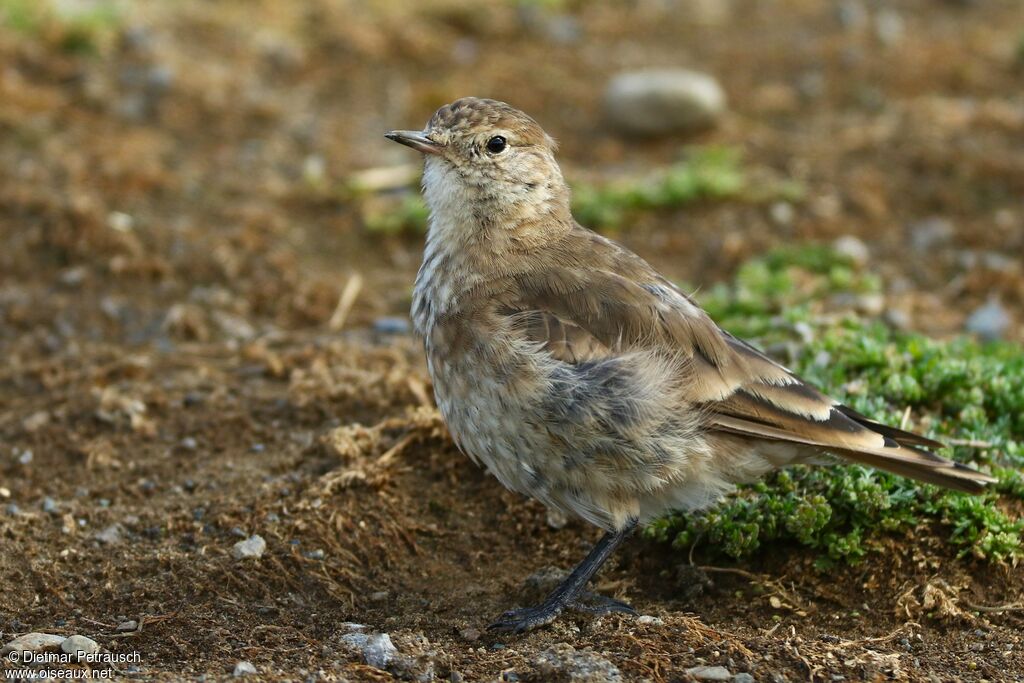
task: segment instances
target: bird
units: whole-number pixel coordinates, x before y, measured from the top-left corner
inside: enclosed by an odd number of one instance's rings
[[[569,608],[601,613],[635,613],[627,603],[587,592],[587,583],[634,529],[670,511],[699,511],[713,505],[740,484],[756,481],[776,469],[835,456],[931,484],[977,494],[993,477],[935,454],[941,442],[874,421],[831,398],[752,345],[718,326],[694,299],[631,250],[578,224],[571,213],[570,190],[555,159],[556,143],[532,117],[504,102],[467,96],[437,109],[423,130],[394,130],[384,136],[423,154],[422,193],[430,211],[423,258],[414,283],[411,318],[423,342],[436,403],[456,446],[508,488],[603,529],[604,534],[586,557],[540,605],[506,611],[489,629],[520,634],[548,624]]]

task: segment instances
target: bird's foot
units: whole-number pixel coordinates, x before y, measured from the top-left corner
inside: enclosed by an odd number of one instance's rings
[[[582,593],[575,599],[569,602],[557,601],[547,601],[539,606],[506,611],[496,622],[487,627],[489,631],[524,633],[553,622],[565,609],[596,615],[603,615],[617,613],[636,615],[636,611],[628,604],[619,600],[588,591]]]
[[[596,593],[587,591],[583,592],[568,608],[577,611],[597,615],[603,615],[615,613],[620,613],[630,615],[638,614],[628,603]]]
[[[564,605],[556,603],[545,603],[539,606],[505,611],[497,621],[488,626],[488,631],[507,632],[520,634],[548,624],[555,620],[564,609]]]

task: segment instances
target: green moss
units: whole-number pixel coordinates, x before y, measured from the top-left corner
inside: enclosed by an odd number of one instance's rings
[[[0,23],[22,34],[51,41],[67,53],[97,53],[100,48],[120,26],[122,15],[117,3],[112,0],[101,0],[78,7],[46,0],[0,0]]]
[[[766,482],[742,487],[736,494],[706,513],[690,516],[674,514],[651,524],[645,534],[687,551],[696,540],[709,552],[742,559],[775,542],[796,543],[819,551],[819,567],[861,560],[885,533],[935,532],[945,536],[963,554],[994,561],[1017,559],[1023,554],[1024,522],[1007,514],[1000,506],[1000,498],[1024,497],[1024,448],[1020,442],[1024,427],[1024,355],[1011,344],[983,345],[965,338],[944,342],[894,331],[882,325],[848,317],[838,324],[822,325],[816,307],[821,295],[878,291],[878,281],[861,273],[840,256],[818,247],[779,250],[742,267],[733,286],[714,288],[702,302],[726,328],[765,343],[785,341],[800,345],[793,370],[854,408],[879,421],[898,425],[908,407],[920,430],[933,437],[986,444],[984,448],[956,446],[944,455],[990,469],[1000,482],[983,496],[966,496],[860,466],[798,467],[776,474]],[[845,270],[844,277],[835,278],[836,268]]]

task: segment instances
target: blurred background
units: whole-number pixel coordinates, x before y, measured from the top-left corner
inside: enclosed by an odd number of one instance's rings
[[[6,550],[0,564],[6,584],[27,586],[0,599],[5,634],[41,629],[88,632],[105,643],[151,619],[133,644],[147,652],[149,671],[230,671],[236,660],[251,659],[265,672],[327,665],[303,650],[345,620],[396,615],[438,639],[459,631],[443,618],[435,632],[424,612],[451,610],[469,624],[469,606],[454,600],[479,574],[480,548],[514,543],[492,529],[559,526],[462,462],[443,434],[407,317],[412,281],[420,259],[426,214],[418,193],[419,158],[382,137],[392,128],[420,128],[438,106],[467,95],[502,99],[530,114],[556,139],[579,221],[626,243],[719,312],[760,306],[775,286],[773,263],[800,264],[817,276],[793,275],[784,285],[805,291],[799,305],[818,321],[848,313],[904,333],[1022,342],[1024,331],[1024,4],[1017,0],[640,0],[607,3],[575,0],[299,0],[0,0],[0,498]],[[239,571],[235,543],[258,534],[269,543],[268,560]],[[519,573],[514,566],[486,590],[488,610],[500,610]],[[419,447],[422,481],[381,466]],[[784,357],[805,330],[789,319],[786,339],[760,339]],[[470,501],[455,519],[444,517],[446,485]],[[434,572],[429,606],[396,597],[425,589],[422,574]],[[453,527],[468,547],[429,550]],[[765,320],[786,321],[787,300],[771,300]],[[742,270],[751,260],[781,254],[762,271]],[[472,655],[472,633],[445,667]],[[457,665],[490,675],[501,669],[493,662]],[[396,559],[395,552],[421,545],[428,553]],[[460,560],[456,569],[436,558],[446,552]]]

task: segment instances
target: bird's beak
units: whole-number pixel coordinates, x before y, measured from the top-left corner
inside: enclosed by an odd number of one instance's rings
[[[430,139],[421,131],[407,131],[397,130],[386,133],[384,137],[412,148],[426,154],[439,154],[443,146]]]

